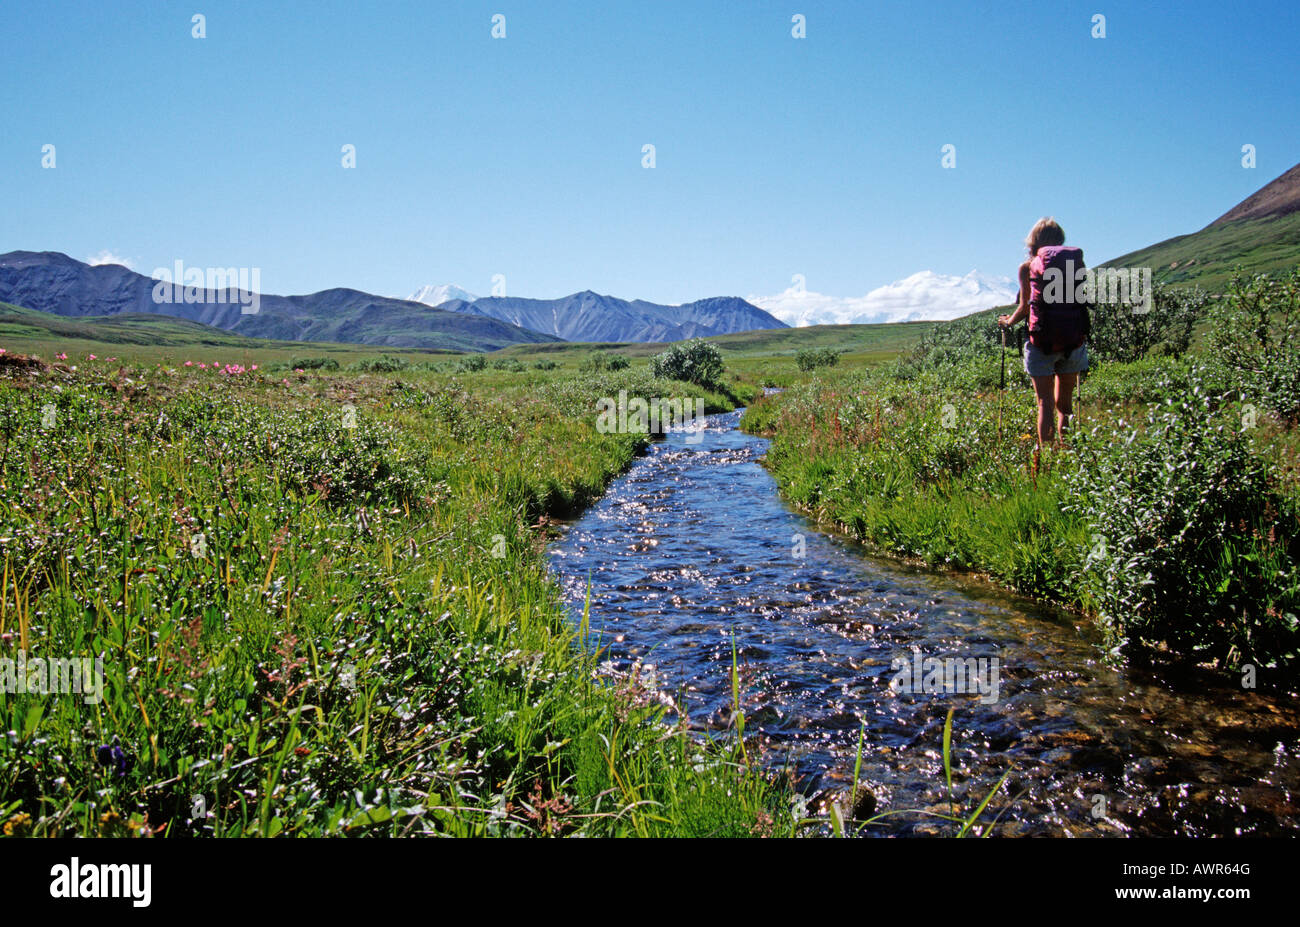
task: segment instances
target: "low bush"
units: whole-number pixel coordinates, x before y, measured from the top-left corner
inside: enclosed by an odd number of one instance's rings
[[[796,352],[795,361],[798,369],[804,372],[809,372],[820,367],[831,367],[837,365],[840,359],[840,353],[830,348],[806,349]]]
[[[720,383],[725,365],[717,345],[699,338],[673,346],[652,360],[652,371],[655,378],[680,380],[706,387],[715,387]]]
[[[289,361],[288,367],[292,369],[313,370],[337,370],[340,366],[336,359],[325,357],[295,357]]]
[[[383,354],[380,358],[371,358],[360,360],[349,366],[349,370],[371,373],[386,373],[406,370],[410,365],[407,361],[401,358]]]
[[[1300,422],[1300,271],[1299,267],[1286,277],[1274,278],[1262,275],[1247,278],[1239,272],[1233,278],[1229,292],[1210,312],[1210,345],[1212,358],[1226,369],[1235,386],[1291,426]]]
[[[1188,350],[1195,324],[1204,317],[1208,298],[1204,291],[1195,288],[1174,290],[1156,283],[1148,309],[1133,305],[1095,305],[1090,309],[1091,329],[1089,340],[1089,359],[1099,363],[1114,362],[1131,363],[1154,354],[1179,358]]]
[[[631,363],[626,356],[612,352],[596,352],[585,358],[579,366],[579,370],[585,373],[611,371],[616,371],[628,368]]]
[[[478,354],[473,354],[467,356],[461,360],[454,370],[457,373],[473,373],[481,371],[487,368],[487,362],[486,358]]]
[[[1266,463],[1254,453],[1237,414],[1194,381],[1185,398],[1166,400],[1150,409],[1146,426],[1098,429],[1079,442],[1080,466],[1073,476],[1070,507],[1085,519],[1092,534],[1082,579],[1111,645],[1118,651],[1133,643],[1141,649],[1167,646],[1185,654],[1226,662],[1294,663],[1300,642],[1296,614],[1300,609],[1300,581],[1294,568],[1300,534],[1290,504],[1275,491]]]

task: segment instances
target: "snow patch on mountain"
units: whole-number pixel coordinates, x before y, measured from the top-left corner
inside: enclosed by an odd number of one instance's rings
[[[87,258],[86,263],[92,266],[99,266],[113,264],[120,265],[130,269],[134,269],[133,263],[128,259],[115,254],[109,250],[105,249]]]
[[[454,299],[459,299],[469,302],[474,302],[479,297],[458,286],[449,284],[435,286],[429,285],[423,286],[406,299],[435,307]]]

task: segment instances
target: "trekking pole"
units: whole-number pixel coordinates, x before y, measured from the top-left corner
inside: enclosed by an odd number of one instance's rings
[[[999,324],[1001,347],[1001,360],[1000,389],[1005,391],[1006,385],[1006,352],[1008,336],[1008,328]],[[1020,304],[1021,291],[1019,289],[1016,296],[1014,313]]]
[[[1007,336],[1007,329],[1003,326],[999,326],[1000,330],[1001,350],[1001,362],[1000,389],[1005,391],[1006,385],[1006,358]]]

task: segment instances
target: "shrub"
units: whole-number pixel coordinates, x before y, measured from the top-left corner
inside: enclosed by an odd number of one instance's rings
[[[629,359],[623,355],[611,352],[596,352],[584,359],[579,368],[581,372],[592,372],[615,371],[628,368],[630,364]]]
[[[967,361],[973,358],[987,358],[1001,345],[1000,336],[995,316],[988,313],[979,313],[938,324],[924,333],[911,355],[905,362],[910,368],[917,369]]]
[[[724,363],[717,345],[699,338],[673,346],[652,360],[652,370],[655,378],[680,380],[708,387],[718,384],[724,370]]]
[[[1267,465],[1253,453],[1236,416],[1219,412],[1204,387],[1195,383],[1186,399],[1166,401],[1150,411],[1146,429],[1088,436],[1079,442],[1082,466],[1071,478],[1075,500],[1067,505],[1091,523],[1092,541],[1085,562],[1084,586],[1094,603],[1111,647],[1117,652],[1129,643],[1140,650],[1166,644],[1176,651],[1229,662],[1278,659],[1291,661],[1300,642],[1294,611],[1300,610],[1294,561],[1297,533],[1294,514],[1270,484]]]
[[[378,358],[370,358],[362,360],[350,365],[350,369],[362,372],[385,373],[405,370],[410,366],[408,362],[401,358],[388,355],[384,355]]]
[[[481,355],[476,354],[467,356],[460,361],[456,368],[456,372],[461,373],[472,373],[484,370],[487,366],[487,360]]]
[[[514,372],[522,372],[525,368],[518,360],[511,358],[500,358],[493,361],[491,365],[493,369]]]
[[[1091,361],[1131,363],[1155,353],[1176,358],[1187,352],[1195,323],[1204,315],[1208,297],[1200,288],[1174,290],[1156,283],[1153,289],[1150,310],[1143,312],[1130,305],[1095,305],[1091,307],[1091,333],[1089,339],[1089,353]]]
[[[1300,422],[1300,266],[1286,277],[1277,280],[1261,274],[1247,279],[1239,272],[1234,275],[1229,292],[1210,312],[1210,343],[1215,360],[1225,368],[1235,385],[1252,398],[1263,403],[1270,411],[1289,424]]]
[[[311,369],[330,370],[335,370],[339,369],[339,363],[336,359],[325,357],[298,357],[290,360],[288,366],[292,369],[313,370]]]
[[[1190,356],[1177,359],[1165,356],[1151,356],[1131,363],[1111,363],[1101,365],[1096,372],[1090,374],[1080,392],[1080,399],[1086,394],[1091,403],[1144,403],[1157,402],[1183,395],[1192,385],[1193,368]],[[1206,370],[1196,370],[1197,381],[1206,384]]]
[[[547,359],[542,359],[534,362],[534,368],[537,370],[552,370],[557,369],[559,365],[555,361]]]
[[[830,348],[806,349],[798,351],[795,358],[796,364],[801,371],[809,372],[819,367],[832,367],[839,363],[840,357],[838,352]]]

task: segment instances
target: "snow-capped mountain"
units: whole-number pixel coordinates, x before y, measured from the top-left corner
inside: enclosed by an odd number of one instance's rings
[[[630,301],[588,291],[556,299],[534,299],[514,297],[486,297],[473,302],[455,301],[442,304],[443,309],[494,318],[523,328],[569,341],[586,342],[667,342],[760,329],[783,328],[784,324],[770,314],[737,297],[714,297],[674,306],[656,304],[641,300]]]
[[[256,310],[247,313],[237,289],[227,281],[216,287],[185,287],[182,301],[178,285],[176,298],[159,301],[158,281],[110,260],[93,266],[60,253],[16,251],[0,255],[0,302],[71,318],[128,314],[167,315],[252,337],[282,340],[340,342],[389,346],[479,351],[491,351],[514,344],[551,342],[557,339],[493,319],[338,287],[304,295],[259,294]],[[211,268],[205,279],[213,281]]]
[[[435,307],[454,299],[459,299],[468,302],[476,301],[477,296],[455,285],[445,284],[434,286],[425,285],[407,298],[410,301],[420,302]]]
[[[878,288],[861,297],[835,297],[794,286],[777,295],[765,297],[751,296],[747,299],[787,324],[798,327],[823,324],[857,324],[950,319],[1014,301],[1017,289],[1011,277],[990,277],[973,270],[964,276],[945,275],[926,270]]]

